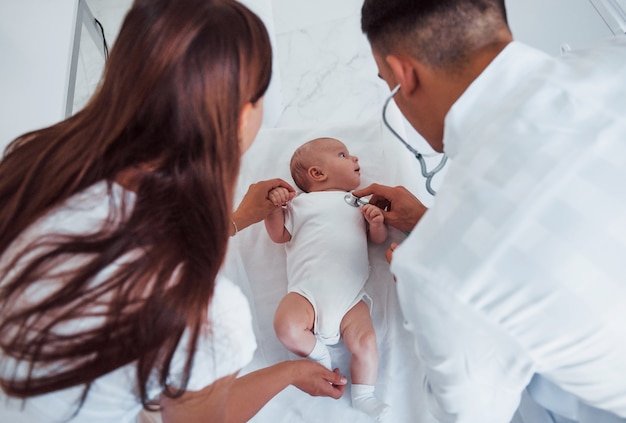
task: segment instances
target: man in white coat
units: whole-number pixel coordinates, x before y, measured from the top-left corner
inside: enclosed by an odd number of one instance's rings
[[[613,422],[626,418],[626,132],[626,40],[622,37],[608,40],[594,48],[554,58],[511,39],[503,0],[366,0],[362,12],[362,27],[369,40],[381,76],[391,88],[401,85],[395,101],[407,119],[435,150],[446,152],[452,162],[429,211],[405,189],[374,185],[355,192],[357,196],[374,194],[373,202],[387,201],[386,222],[400,229],[413,231],[393,254],[392,266],[407,327],[416,335],[416,351],[426,367],[425,383],[431,413],[441,422],[510,422],[530,381],[528,392],[558,421]]]

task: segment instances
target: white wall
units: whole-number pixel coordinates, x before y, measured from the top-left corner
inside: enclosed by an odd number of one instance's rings
[[[74,23],[77,10],[78,0],[0,0],[0,50],[3,54],[0,72],[0,151],[4,150],[7,143],[21,133],[52,124],[64,118],[74,33]],[[611,30],[594,8],[591,0],[506,0],[510,24],[515,38],[553,54],[559,54],[561,45],[566,43],[574,49],[597,39],[612,35]],[[262,16],[271,31],[275,20],[282,36],[286,38],[285,22],[291,22],[289,10],[305,5],[321,12],[322,6],[307,2],[297,6],[291,6],[291,0],[245,0],[248,4]],[[103,22],[110,46],[112,45],[126,8],[130,6],[132,0],[86,0],[95,16]],[[283,108],[283,92],[285,75],[276,74],[268,97],[275,97],[268,102],[266,121],[270,127]],[[83,77],[79,68],[78,78],[87,80],[91,84],[88,92],[78,91],[76,100],[84,103],[93,90],[93,81],[99,79],[102,63],[96,63]],[[349,2],[354,8],[345,13],[358,14],[359,5]],[[341,11],[348,3],[343,1],[335,7]],[[277,73],[281,60],[274,61]],[[91,42],[91,48],[98,49],[102,47]],[[306,18],[307,12],[298,11]],[[115,19],[106,19],[111,14]],[[369,86],[362,89],[373,89]]]
[[[596,40],[613,35],[613,33],[589,0],[505,0],[509,22],[514,38],[554,55],[560,54],[560,49],[562,45],[566,44],[573,49],[582,47]]]
[[[78,0],[0,0],[0,50],[2,54],[2,62],[0,67],[0,153],[12,139],[23,133],[52,124],[64,118],[66,103]]]

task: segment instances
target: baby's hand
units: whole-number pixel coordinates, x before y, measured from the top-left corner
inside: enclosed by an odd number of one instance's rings
[[[269,200],[276,206],[283,206],[287,204],[291,200],[293,196],[286,188],[282,187],[276,187],[269,192],[268,195]]]
[[[362,213],[370,225],[375,224],[384,224],[384,218],[382,210],[378,207],[373,205],[367,204],[362,207],[361,210]]]

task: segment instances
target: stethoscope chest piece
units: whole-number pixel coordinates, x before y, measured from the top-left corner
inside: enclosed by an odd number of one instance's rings
[[[365,205],[369,204],[368,200],[363,198],[358,197],[354,196],[351,192],[347,193],[344,197],[345,202],[349,205],[353,207],[361,207]]]

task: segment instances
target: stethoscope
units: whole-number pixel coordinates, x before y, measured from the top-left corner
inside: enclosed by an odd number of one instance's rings
[[[390,102],[399,91],[401,87],[399,83],[391,92],[387,99],[385,100],[382,112],[382,118],[385,125],[394,136],[412,153],[419,162],[422,176],[426,179],[425,185],[428,192],[434,196],[437,192],[431,187],[432,179],[445,165],[448,158],[444,153],[438,165],[430,171],[428,171],[424,156],[409,144],[393,129],[387,120],[386,115],[386,111]]]
[[[349,205],[355,207],[361,207],[370,203],[368,200],[362,197],[357,197],[352,194],[352,192],[348,192],[344,197],[345,202]]]
[[[386,111],[390,102],[399,91],[401,86],[399,83],[391,92],[389,96],[385,100],[382,111],[382,116],[383,122],[389,131],[413,154],[420,164],[421,175],[425,178],[426,182],[425,183],[427,191],[434,196],[437,192],[431,187],[432,179],[445,165],[448,158],[444,153],[438,165],[430,171],[428,171],[424,156],[420,153],[401,137],[390,125],[386,117]],[[355,196],[350,192],[345,195],[344,199],[346,203],[354,207],[361,207],[369,203],[369,201]]]

